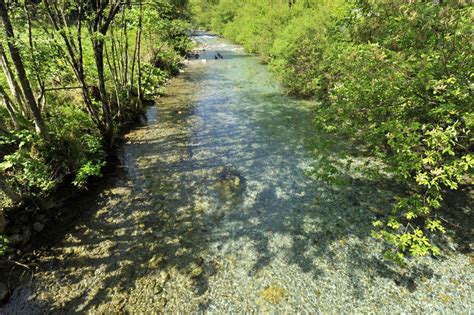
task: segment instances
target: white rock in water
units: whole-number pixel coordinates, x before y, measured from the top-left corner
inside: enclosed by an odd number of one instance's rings
[[[202,59],[201,61],[202,63],[206,63],[208,61],[206,59]]]

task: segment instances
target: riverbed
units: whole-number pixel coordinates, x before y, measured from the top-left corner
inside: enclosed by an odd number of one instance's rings
[[[72,226],[57,243],[40,258],[34,279],[15,291],[2,313],[35,314],[57,312],[113,313],[122,312],[147,314],[185,312],[233,313],[252,312],[301,312],[362,313],[439,312],[469,313],[473,308],[473,277],[472,256],[451,252],[438,258],[424,258],[412,270],[403,270],[384,262],[380,255],[381,245],[370,237],[371,221],[376,215],[368,208],[391,193],[389,188],[360,181],[353,185],[335,186],[307,175],[308,167],[314,163],[318,136],[313,123],[315,102],[288,97],[258,58],[216,36],[201,33],[194,38],[200,45],[199,58],[188,62],[185,72],[172,80],[164,97],[147,110],[147,124],[129,133],[120,154],[123,169],[97,197],[73,209],[89,213]]]

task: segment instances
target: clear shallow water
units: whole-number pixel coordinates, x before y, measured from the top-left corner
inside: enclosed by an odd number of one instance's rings
[[[198,60],[191,61],[185,73],[172,81],[166,96],[147,112],[148,124],[130,133],[122,153],[125,172],[106,188],[97,199],[75,207],[92,213],[79,221],[39,262],[39,271],[32,283],[18,289],[3,313],[79,312],[105,313],[125,311],[133,313],[174,312],[224,312],[279,311],[370,312],[447,311],[468,312],[472,307],[472,264],[469,256],[451,255],[435,261],[428,258],[413,272],[401,273],[383,264],[378,257],[379,245],[368,237],[372,213],[366,209],[391,192],[370,183],[359,182],[351,186],[336,188],[307,177],[304,172],[313,159],[312,149],[318,138],[312,123],[314,103],[286,97],[276,82],[256,58],[214,36],[203,34],[195,38],[205,49]],[[213,59],[218,51],[225,59]]]

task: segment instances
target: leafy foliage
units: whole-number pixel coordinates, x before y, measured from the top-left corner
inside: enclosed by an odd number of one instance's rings
[[[145,64],[142,68],[143,82],[143,89],[144,97],[148,99],[152,98],[156,96],[164,94],[164,89],[163,87],[167,80],[169,75],[166,71],[154,66],[149,64]]]
[[[56,182],[53,175],[53,169],[47,164],[45,156],[42,153],[44,145],[38,138],[34,132],[27,130],[13,133],[7,136],[2,137],[0,144],[15,147],[14,151],[4,156],[3,161],[0,165],[0,170],[7,184],[17,191],[18,195],[37,196],[47,192],[55,186]]]

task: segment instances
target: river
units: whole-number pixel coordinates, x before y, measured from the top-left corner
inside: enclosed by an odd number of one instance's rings
[[[234,313],[251,312],[353,312],[376,313],[443,311],[468,312],[472,307],[472,259],[462,254],[450,254],[439,260],[427,258],[415,269],[404,272],[383,262],[380,257],[380,244],[370,238],[371,222],[375,215],[367,207],[389,193],[381,186],[360,182],[339,188],[307,176],[306,171],[313,162],[318,139],[313,122],[315,102],[295,99],[286,95],[264,65],[240,48],[212,35],[200,34],[194,38],[202,46],[199,59],[188,62],[186,71],[172,80],[164,97],[147,110],[147,124],[129,133],[120,154],[124,169],[94,198],[74,206],[73,210],[89,213],[74,224],[38,261],[38,269],[33,280],[18,288],[3,313],[50,313],[73,312],[106,313],[124,312],[144,314],[186,312]],[[215,59],[217,52],[224,57]]]

